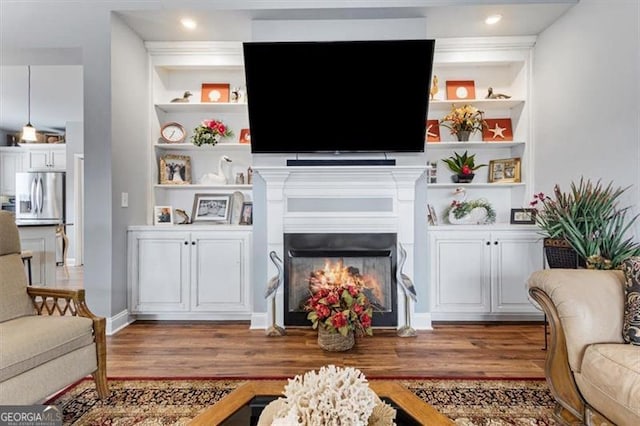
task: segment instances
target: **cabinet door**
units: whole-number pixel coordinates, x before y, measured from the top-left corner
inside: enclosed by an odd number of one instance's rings
[[[430,236],[431,282],[431,303],[433,312],[483,313],[490,311],[490,263],[489,259],[490,249],[487,245],[490,235],[486,232],[457,232],[435,232]]]
[[[62,171],[66,170],[66,149],[62,146],[58,148],[53,148],[50,152],[50,167],[56,170],[60,170]]]
[[[131,293],[130,308],[133,313],[146,313],[176,311],[187,311],[189,307],[189,260],[191,244],[188,233],[134,232],[129,234],[130,277],[129,275]]]
[[[31,251],[33,255],[31,261],[32,283],[36,286],[55,286],[56,280],[56,272],[55,253],[56,247],[56,235],[55,226],[19,226],[19,231],[21,247],[23,251]]]
[[[47,149],[35,149],[31,148],[27,150],[27,168],[30,170],[41,170],[49,168],[49,157],[50,151]]]
[[[0,194],[5,195],[15,195],[15,173],[23,171],[24,152],[20,151],[16,152],[10,152],[4,151],[0,153]]]
[[[191,306],[191,311],[230,312],[251,312],[251,304],[249,286],[249,269],[248,265],[249,253],[249,234],[234,232],[197,232],[192,234],[192,242],[191,273],[192,277]]]
[[[529,300],[526,283],[530,275],[535,271],[543,269],[543,250],[541,237],[534,231],[528,232],[513,232],[493,233],[491,245],[492,249],[492,312],[501,313],[532,313],[539,312]]]

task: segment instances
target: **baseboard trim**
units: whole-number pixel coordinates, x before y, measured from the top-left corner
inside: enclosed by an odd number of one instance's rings
[[[432,322],[431,313],[414,313],[414,324],[412,324],[413,328],[417,330],[433,330],[432,326]]]
[[[106,335],[110,336],[114,334],[123,329],[136,320],[134,319],[130,319],[128,310],[124,310],[119,313],[111,317],[107,318],[106,325]]]
[[[266,330],[267,328],[267,313],[265,312],[253,312],[251,315],[251,322],[250,329],[253,330],[257,329],[262,330]]]

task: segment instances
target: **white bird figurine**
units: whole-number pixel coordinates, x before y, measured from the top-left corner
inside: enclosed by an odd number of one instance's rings
[[[277,255],[275,251],[271,251],[269,255],[278,272],[275,276],[270,279],[267,285],[267,289],[265,293],[265,299],[273,296],[271,299],[271,325],[266,332],[267,336],[271,337],[282,336],[286,334],[284,329],[276,324],[276,296],[275,298],[276,291],[284,280],[284,275],[283,262]]]
[[[400,243],[399,245],[399,257],[396,277],[399,283],[402,287],[406,295],[410,297],[414,302],[417,301],[417,294],[414,286],[412,280],[408,276],[404,274],[402,270],[407,257],[406,251]]]
[[[227,184],[227,179],[224,172],[223,168],[225,164],[233,162],[228,156],[224,155],[219,160],[217,173],[207,173],[202,176],[200,180],[200,184],[209,185],[222,185]]]
[[[283,274],[283,263],[281,259],[277,255],[275,251],[270,251],[269,255],[272,261],[276,267],[278,273],[269,280],[265,294],[265,298],[268,298],[275,293],[284,279]]]
[[[405,294],[405,324],[397,330],[397,335],[401,337],[413,337],[417,336],[416,330],[411,327],[411,300],[417,301],[417,294],[415,288],[411,279],[402,272],[407,256],[406,251],[401,244],[398,244],[399,250],[399,257],[396,277],[398,282],[402,287]]]

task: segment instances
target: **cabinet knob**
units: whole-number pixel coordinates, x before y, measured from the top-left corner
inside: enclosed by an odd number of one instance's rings
[[[486,241],[485,245],[486,244],[488,247],[490,245],[490,241]]]
[[[494,241],[494,245],[498,245],[498,241]]]
[[[188,241],[184,241],[184,245],[188,245]]]
[[[192,245],[196,245],[196,242],[194,241],[191,242]]]

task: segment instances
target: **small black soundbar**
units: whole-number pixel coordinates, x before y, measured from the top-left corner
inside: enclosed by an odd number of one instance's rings
[[[287,166],[396,166],[396,159],[328,159],[324,160],[318,159],[287,159]]]

